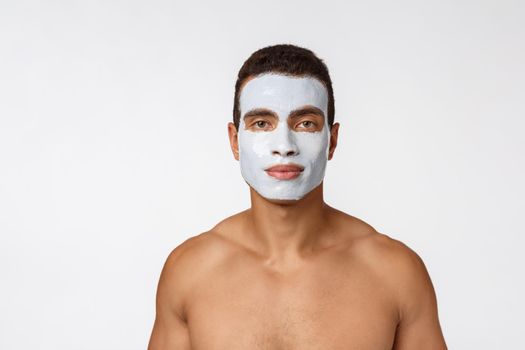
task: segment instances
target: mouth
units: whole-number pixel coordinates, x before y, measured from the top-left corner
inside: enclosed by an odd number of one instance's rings
[[[280,180],[290,180],[298,177],[305,168],[301,166],[296,164],[279,164],[265,169],[268,175]]]

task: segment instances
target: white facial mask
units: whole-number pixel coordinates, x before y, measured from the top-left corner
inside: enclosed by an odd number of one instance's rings
[[[251,79],[242,89],[239,100],[241,117],[238,133],[239,157],[242,176],[250,186],[262,196],[268,199],[289,200],[299,200],[321,183],[324,177],[329,151],[330,134],[327,116],[328,97],[327,88],[318,80],[311,77],[297,77],[274,73],[267,73]],[[304,106],[313,106],[319,108],[324,113],[324,124],[321,131],[299,131],[291,129],[288,124],[289,113]],[[256,130],[247,130],[244,117],[247,112],[257,108],[263,108],[271,110],[278,115],[277,126],[268,131]],[[283,180],[271,176],[264,170],[275,165],[290,163],[298,164],[304,168],[300,175],[293,179]]]

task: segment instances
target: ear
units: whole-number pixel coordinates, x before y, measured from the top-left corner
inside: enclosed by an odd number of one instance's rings
[[[337,146],[338,132],[340,124],[338,123],[334,123],[332,126],[331,130],[330,145],[329,149],[328,160],[331,160],[333,157],[333,155]]]
[[[238,137],[238,133],[234,123],[230,122],[229,122],[227,127],[228,129],[228,133],[231,149],[234,157],[238,162],[239,158]]]

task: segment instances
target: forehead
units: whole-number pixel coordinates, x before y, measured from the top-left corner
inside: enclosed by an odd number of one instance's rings
[[[278,112],[288,112],[299,107],[310,105],[317,107],[322,110],[326,116],[327,114],[328,93],[326,88],[322,82],[315,78],[307,76],[289,76],[281,74],[271,73],[267,73],[253,78],[248,81],[242,89],[239,100],[240,104],[240,110],[242,115],[248,111],[255,108],[268,108]]]

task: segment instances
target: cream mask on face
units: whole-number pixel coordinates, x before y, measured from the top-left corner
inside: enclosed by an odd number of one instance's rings
[[[249,80],[242,89],[239,100],[241,116],[238,133],[239,159],[242,176],[249,185],[262,196],[268,199],[287,200],[299,200],[322,182],[328,159],[330,135],[327,117],[328,96],[326,87],[318,80],[312,77],[297,77],[274,73],[266,73]],[[313,129],[306,121],[316,120],[306,115],[295,118],[289,118],[291,112],[303,109],[307,107],[314,107],[322,111],[324,121],[321,129]],[[269,111],[275,116],[250,117],[245,120],[245,116],[262,109]],[[271,166],[296,165],[304,169],[299,172],[295,169],[277,168],[267,171]],[[309,128],[303,126],[308,124]]]

